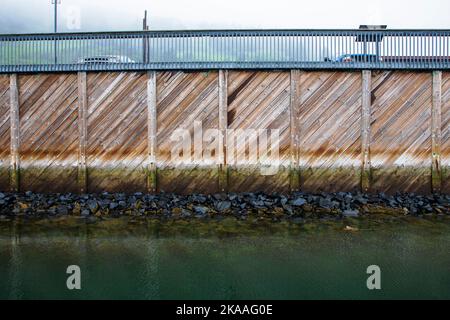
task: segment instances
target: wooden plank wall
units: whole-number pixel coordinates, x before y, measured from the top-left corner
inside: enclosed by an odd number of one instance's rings
[[[309,72],[302,74],[300,84],[301,91],[300,108],[300,155],[301,189],[307,191],[355,191],[359,189],[361,160],[361,86],[361,73],[341,72]]]
[[[272,129],[279,129],[279,156],[280,166],[274,174],[266,175],[261,172],[261,160],[259,156],[255,160],[250,159],[250,151],[248,145],[243,148],[239,148],[236,138],[235,143],[236,148],[233,165],[228,165],[229,174],[228,189],[234,192],[245,192],[264,191],[270,193],[274,191],[283,192],[289,192],[290,140],[290,113],[289,109],[290,103],[290,72],[253,72],[235,71],[229,73],[228,102],[228,128],[233,130],[260,129],[265,130],[269,141]],[[277,160],[269,153],[267,156],[269,164]],[[227,154],[227,160],[232,155]],[[232,141],[228,141],[229,146]]]
[[[372,190],[376,192],[381,191],[391,193],[398,190],[410,192],[428,193],[431,189],[431,116],[432,98],[432,80],[431,73],[405,72],[380,72],[373,75],[371,134]]]
[[[218,129],[219,104],[218,99],[218,71],[201,73],[167,72],[159,73],[157,77],[157,148],[158,186],[160,191],[182,193],[198,192],[203,193],[213,193],[218,191],[218,166],[216,160],[212,165],[207,163],[206,152],[196,151],[194,147],[194,120],[201,124],[203,133],[210,129]],[[177,140],[173,141],[176,137],[172,136],[175,129],[184,129],[188,131],[191,141],[190,155],[191,161],[185,163],[178,161],[171,156],[172,150]],[[201,145],[204,151],[207,147],[207,143],[201,137],[197,145]]]
[[[450,194],[450,72],[444,72],[442,76],[442,138],[441,155],[442,177],[442,187],[441,189],[443,193]]]
[[[56,192],[62,190],[73,192],[77,191],[76,177],[77,169],[77,141],[78,137],[77,122],[77,74],[39,74],[19,76],[18,84],[19,88],[20,152],[20,189],[41,192]]]
[[[0,190],[9,190],[10,188],[9,172],[10,160],[10,97],[9,93],[10,81],[10,77],[7,75],[0,75]]]
[[[147,118],[147,95],[146,86],[147,78],[146,73],[139,72],[122,72],[120,73],[88,73],[87,80],[88,111],[87,116],[87,145],[88,191],[93,192],[108,191],[112,192],[121,191],[134,192],[146,190]]]
[[[19,99],[19,120],[20,190],[74,192],[82,190],[83,171],[80,148],[86,145],[87,192],[111,191],[130,192],[154,190],[181,193],[214,193],[224,189],[233,192],[263,191],[268,192],[311,191],[355,191],[361,189],[362,165],[364,161],[368,175],[366,183],[370,191],[392,193],[398,191],[431,193],[431,144],[432,72],[366,72],[365,111],[362,107],[363,87],[361,72],[259,71],[178,72],[115,72],[87,73],[86,90],[83,90],[83,77],[74,73],[18,75]],[[248,145],[237,150],[235,162],[229,162],[228,148],[230,141],[227,135],[223,138],[223,154],[207,153],[212,141],[202,140],[200,152],[194,146],[194,126],[200,122],[203,135],[209,129],[219,129],[223,133],[248,129],[266,130],[270,142],[270,132],[278,128],[280,135],[279,155],[280,167],[273,175],[261,170],[261,158],[249,159]],[[0,190],[9,190],[13,186],[9,175],[11,160],[11,76],[0,74]],[[442,75],[441,142],[442,191],[450,194],[450,73],[444,71]],[[191,140],[189,161],[185,162],[172,158],[173,147],[177,145],[173,135],[176,129],[185,129]],[[78,114],[86,108],[86,140],[80,139],[84,121]],[[273,163],[277,158],[267,153],[267,163]],[[155,152],[150,152],[149,145],[156,145]]]

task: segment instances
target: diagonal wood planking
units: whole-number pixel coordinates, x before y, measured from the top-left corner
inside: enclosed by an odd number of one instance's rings
[[[442,189],[441,189],[443,193],[450,194],[450,72],[444,72],[442,75],[442,134],[441,157],[441,163],[443,175],[442,178]]]
[[[289,169],[291,157],[290,146],[290,72],[284,72],[229,71],[228,104],[228,129],[235,130],[244,129],[266,129],[269,142],[270,140],[271,130],[279,129],[279,159],[276,159],[271,154],[267,154],[270,163],[275,163],[279,160],[279,165],[274,172],[261,172],[260,159],[258,158],[253,161],[249,159],[249,147],[240,148],[236,145],[235,164],[228,163],[229,171],[229,190],[235,192],[249,192],[264,191],[269,193],[276,192],[289,192]],[[227,158],[231,157],[228,147]],[[230,141],[226,142],[230,148]]]
[[[401,192],[410,192],[431,193],[431,133],[432,81],[430,73],[407,72],[374,72],[372,91],[372,107],[371,150],[372,172],[373,179],[372,184],[372,191],[381,191],[390,193]]]
[[[354,191],[359,189],[360,181],[361,153],[361,143],[362,79],[360,73],[350,72],[308,72],[302,74],[300,81],[301,94],[300,101],[300,172],[301,190],[310,192],[325,191]]]
[[[143,72],[112,72],[110,73],[88,73],[87,77],[88,99],[87,133],[88,137],[87,150],[88,192],[129,192],[146,191],[147,135],[147,74]]]
[[[77,74],[41,74],[37,75],[19,75],[20,127],[20,190],[29,190],[39,192],[65,192],[76,191],[77,156],[76,158],[78,136],[77,121]]]
[[[302,72],[300,78],[299,110],[301,189],[305,191],[341,191],[358,189],[360,180],[361,150],[361,73],[341,72]],[[372,191],[396,192],[403,191],[426,193],[430,192],[431,140],[431,74],[414,72],[375,72],[373,76],[371,127]],[[147,138],[147,73],[124,72],[120,73],[88,73],[88,187],[90,192],[111,191],[133,192],[146,190]],[[72,74],[19,75],[20,105],[20,134],[21,190],[76,192],[78,139],[77,100],[77,74]],[[217,159],[211,163],[193,161],[187,165],[180,165],[171,160],[171,134],[178,128],[188,129],[192,138],[194,120],[203,121],[203,131],[218,128],[219,105],[218,98],[218,72],[157,72],[157,150],[158,182],[160,191],[213,193],[218,191],[218,172]],[[228,74],[228,129],[281,129],[280,155],[281,164],[279,173],[271,176],[262,176],[257,163],[244,162],[240,165],[229,166],[229,191],[246,191],[287,192],[289,188],[290,142],[290,76],[288,72],[267,72],[233,71]],[[0,190],[9,190],[8,168],[10,161],[9,76],[1,75],[0,83]],[[444,72],[442,76],[442,146],[443,192],[450,193],[450,73]],[[248,149],[237,150],[237,159],[248,160]]]
[[[10,97],[9,92],[10,80],[9,75],[0,75],[0,191],[9,191],[10,189],[9,175],[10,157]]]
[[[218,72],[192,72],[188,73],[182,72],[158,72],[157,77],[157,143],[158,187],[160,191],[181,193],[183,194],[195,192],[202,193],[213,193],[218,191],[218,159],[213,159],[212,164],[206,162],[204,157],[194,158],[194,121],[201,121],[203,133],[209,129],[218,129],[219,102],[218,97]],[[171,138],[177,128],[188,130],[191,138],[191,164],[181,164],[174,159],[171,154],[174,143]],[[203,142],[203,150],[207,149],[207,143]]]

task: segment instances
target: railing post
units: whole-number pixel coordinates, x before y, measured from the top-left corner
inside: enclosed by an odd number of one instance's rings
[[[78,166],[78,189],[80,193],[87,193],[87,140],[87,115],[88,111],[87,92],[87,76],[86,72],[78,72],[78,116],[79,138]]]
[[[290,188],[291,192],[296,192],[300,190],[300,162],[299,164],[300,156],[299,157],[300,150],[300,120],[299,116],[300,108],[300,84],[301,70],[291,70],[290,77],[290,147],[291,157],[290,180]]]
[[[431,126],[432,148],[432,192],[436,193],[441,191],[442,178],[441,163],[441,130],[442,122],[441,124],[442,100],[442,71],[433,71],[432,82],[432,111]]]
[[[148,165],[147,184],[147,188],[149,193],[156,193],[158,188],[157,187],[157,166],[156,162],[157,150],[157,90],[156,85],[157,75],[156,71],[148,71],[147,90],[147,102],[148,116],[147,120],[148,130]]]
[[[370,131],[371,109],[371,70],[362,70],[362,102],[361,125],[361,149],[362,157],[361,180],[361,188],[362,192],[368,192],[370,189],[370,172],[371,168],[370,155]]]
[[[219,70],[219,82],[218,86],[219,94],[219,133],[220,131],[219,140],[219,150],[218,177],[219,192],[224,192],[228,191],[228,169],[226,160],[227,154],[227,140],[228,118],[228,71],[224,70]]]
[[[18,74],[11,74],[10,79],[10,133],[11,137],[10,146],[11,159],[10,168],[10,183],[12,192],[19,192],[20,188],[20,130],[19,107],[20,103],[19,101]]]

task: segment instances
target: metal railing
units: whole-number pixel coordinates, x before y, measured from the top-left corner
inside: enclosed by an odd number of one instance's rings
[[[101,70],[239,69],[433,69],[450,69],[450,30],[379,30],[375,31],[359,30],[247,30],[217,31],[154,31],[136,32],[9,35],[0,35],[0,72],[86,71]]]

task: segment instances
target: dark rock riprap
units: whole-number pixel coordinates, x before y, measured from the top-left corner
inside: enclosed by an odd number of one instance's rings
[[[184,196],[164,193],[156,195],[137,193],[129,195],[123,193],[81,194],[39,194],[31,192],[24,193],[0,193],[0,215],[4,217],[19,216],[33,216],[40,217],[60,215],[91,216],[149,216],[167,218],[206,218],[216,216],[234,216],[242,219],[250,215],[261,215],[275,218],[291,218],[295,219],[328,216],[338,218],[355,218],[367,215],[376,214],[409,215],[415,216],[426,215],[450,215],[450,196],[437,194],[426,196],[411,194],[405,194],[387,195],[382,193],[376,194],[349,193],[345,192],[312,194],[304,193],[294,193],[289,195],[254,193],[202,195],[194,194]]]

